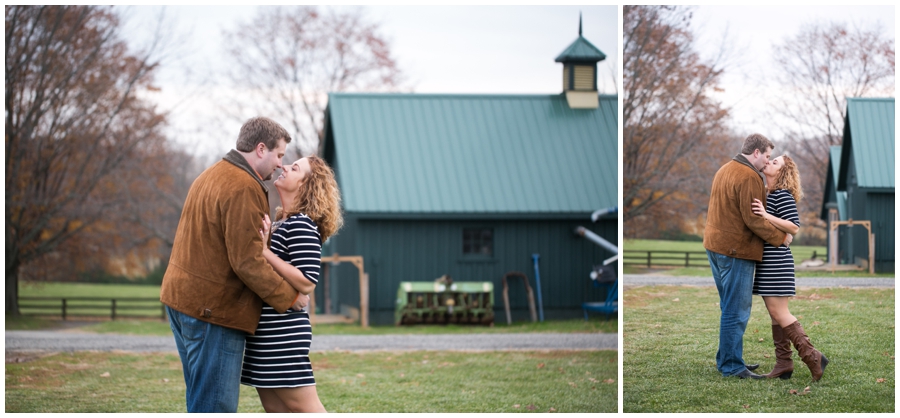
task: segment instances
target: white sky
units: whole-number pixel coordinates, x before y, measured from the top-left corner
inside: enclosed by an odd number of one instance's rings
[[[608,56],[599,66],[598,83],[602,93],[616,93],[613,75],[620,76],[619,6],[609,5],[541,6],[388,6],[338,6],[361,7],[371,21],[380,23],[382,35],[389,40],[393,55],[414,91],[420,93],[458,93],[555,94],[561,92],[561,65],[553,59],[577,37],[579,11],[583,17],[583,35]],[[838,21],[869,26],[878,21],[891,38],[895,32],[895,8],[891,6],[707,6],[696,6],[692,26],[702,53],[712,55],[726,34],[733,54],[723,80],[724,93],[719,98],[731,108],[735,127],[741,132],[762,132],[777,141],[781,132],[774,132],[764,109],[770,101],[772,53],[774,45],[795,34],[802,24],[817,21]],[[219,40],[222,29],[233,29],[237,22],[251,20],[257,6],[230,6],[166,6],[166,13],[174,23],[184,60],[163,68],[158,79],[163,91],[154,96],[164,109],[172,109],[173,137],[193,148],[193,152],[219,155],[232,147],[240,123],[214,123],[205,114],[204,90],[197,90],[180,69],[189,68],[201,74],[227,64]],[[130,6],[137,22],[147,23],[160,6]]]
[[[771,78],[773,64],[772,55],[774,46],[795,35],[803,24],[818,22],[845,22],[851,27],[858,25],[862,27],[871,26],[878,22],[890,38],[895,38],[895,7],[891,6],[697,6],[695,10],[692,26],[698,43],[707,55],[718,49],[726,32],[734,53],[732,64],[726,71],[723,81],[725,92],[720,98],[724,104],[732,107],[732,115],[739,132],[760,132],[776,141],[780,139],[781,133],[774,131],[764,110],[768,102],[767,89],[775,87],[765,81]]]
[[[582,16],[583,36],[608,56],[598,67],[598,87],[602,93],[616,93],[614,76],[619,77],[619,14],[617,6],[580,5],[576,6],[361,6],[370,21],[380,22],[381,34],[389,40],[393,56],[416,93],[458,93],[557,94],[562,92],[562,65],[553,60],[578,37],[579,12]],[[201,73],[227,64],[219,39],[223,29],[233,30],[238,21],[248,22],[255,13],[256,6],[166,6],[165,12],[175,25],[180,51],[185,52],[184,61],[161,69],[157,83],[163,90],[154,96],[164,109],[175,109],[170,119],[176,139],[192,146],[195,153],[220,155],[233,147],[240,124],[236,122],[231,126],[218,126],[204,116],[203,91],[191,86],[180,68],[190,68]],[[130,11],[134,17],[129,30],[151,23],[160,6],[132,6]]]

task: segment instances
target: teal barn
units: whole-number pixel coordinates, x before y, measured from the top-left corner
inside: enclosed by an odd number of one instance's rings
[[[430,282],[447,274],[456,282],[489,282],[493,283],[495,322],[506,322],[501,294],[504,274],[523,272],[537,293],[533,254],[538,254],[542,307],[546,319],[582,318],[581,303],[602,300],[606,295],[591,286],[591,269],[615,255],[608,247],[600,246],[574,233],[582,225],[615,246],[618,241],[617,213],[609,209],[594,222],[591,215],[600,210],[618,207],[617,96],[598,94],[596,68],[605,55],[580,35],[555,61],[563,63],[563,93],[548,95],[480,94],[329,94],[322,157],[334,168],[342,194],[346,226],[323,246],[323,255],[362,256],[368,278],[368,316],[370,325],[392,324],[400,282]],[[352,264],[330,265],[315,293],[318,312],[358,317],[361,303],[358,273]],[[519,281],[509,281],[509,298],[514,321],[531,320],[524,285]]]
[[[842,145],[831,147],[821,217],[829,226],[829,261],[834,257],[837,264],[853,264],[868,266],[869,240],[867,230],[861,225],[832,228],[833,222],[869,221],[875,244],[874,271],[878,273],[894,272],[896,240],[895,235],[895,98],[848,98]]]

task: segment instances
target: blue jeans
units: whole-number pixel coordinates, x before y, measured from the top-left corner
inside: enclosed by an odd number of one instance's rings
[[[721,317],[720,322],[719,345],[716,357],[717,369],[725,376],[732,376],[746,370],[742,355],[743,351],[743,336],[750,317],[752,301],[753,274],[756,262],[751,260],[738,259],[706,250],[715,282],[720,298]]]
[[[165,306],[167,311],[181,361],[186,385],[186,404],[188,412],[236,412],[239,398],[241,370],[246,333],[199,320]]]

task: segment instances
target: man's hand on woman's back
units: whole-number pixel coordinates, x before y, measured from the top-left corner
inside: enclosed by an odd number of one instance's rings
[[[308,295],[300,294],[299,294],[297,299],[293,305],[290,307],[295,311],[299,311],[308,306],[310,299]]]

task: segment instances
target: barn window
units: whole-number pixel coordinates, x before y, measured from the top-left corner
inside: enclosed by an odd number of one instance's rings
[[[487,228],[463,228],[463,255],[471,255],[492,256],[493,252],[493,229]]]

